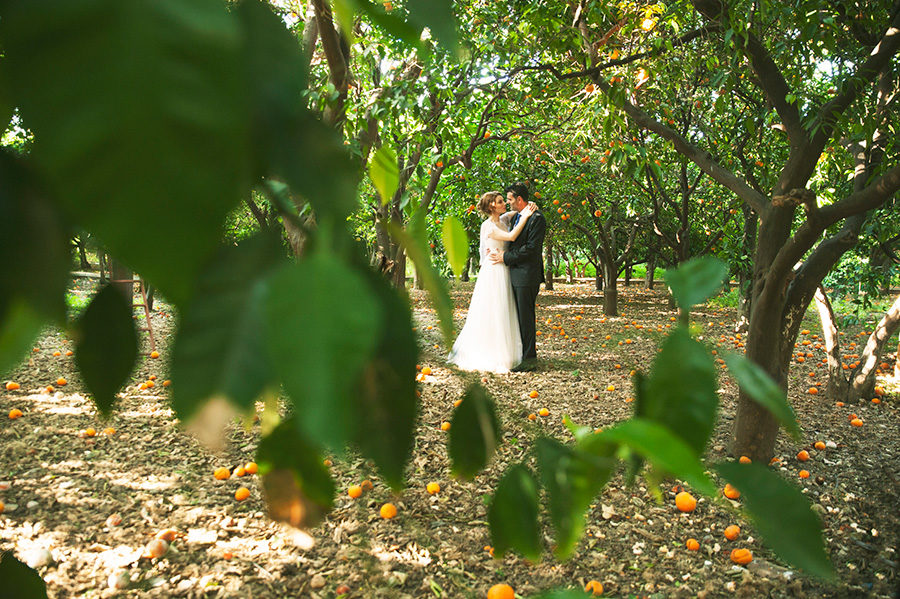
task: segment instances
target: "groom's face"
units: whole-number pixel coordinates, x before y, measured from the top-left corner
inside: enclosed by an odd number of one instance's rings
[[[510,209],[519,212],[524,208],[526,204],[524,201],[520,201],[521,198],[514,196],[513,192],[509,191],[511,192],[507,192],[507,201]]]

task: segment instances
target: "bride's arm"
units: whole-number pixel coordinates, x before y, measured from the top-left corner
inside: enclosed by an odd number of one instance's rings
[[[504,241],[512,241],[516,240],[523,229],[529,217],[533,214],[533,210],[526,210],[521,213],[519,221],[514,229],[508,232],[505,232],[495,227],[488,235],[494,239]]]

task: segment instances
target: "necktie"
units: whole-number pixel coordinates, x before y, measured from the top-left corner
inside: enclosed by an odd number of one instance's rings
[[[515,228],[515,227],[518,223],[520,219],[520,215],[518,212],[514,217],[512,224],[512,227]]]

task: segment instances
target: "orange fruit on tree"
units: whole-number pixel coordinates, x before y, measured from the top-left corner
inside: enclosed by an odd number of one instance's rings
[[[735,549],[731,551],[730,558],[733,562],[738,564],[745,565],[752,561],[753,557],[751,552],[747,549],[741,548],[739,549]]]
[[[65,386],[67,383],[66,379],[62,377],[59,377],[56,381],[57,386]]]
[[[593,596],[598,597],[603,594],[603,585],[599,581],[595,580],[591,580],[586,583],[584,588],[585,592],[589,593]]]
[[[231,472],[228,468],[224,467],[219,467],[214,472],[214,477],[218,480],[225,480],[231,477]]]
[[[258,465],[254,462],[250,461],[252,462],[247,462],[244,467],[244,470],[249,474],[256,474],[258,471]]]
[[[686,548],[691,551],[698,551],[700,546],[698,541],[697,540],[693,538],[689,538],[686,542]]]
[[[23,412],[19,409],[18,408],[14,408],[10,410],[9,414],[9,418],[12,419],[17,419],[23,416]]]
[[[487,599],[515,599],[515,594],[513,589],[508,584],[494,584],[488,591],[487,595]]]
[[[246,499],[250,496],[250,490],[245,487],[241,487],[236,490],[234,497],[238,501],[242,501]]]
[[[391,503],[385,503],[380,509],[380,516],[384,519],[390,519],[394,518],[397,514],[397,509],[395,505]]]
[[[723,533],[725,537],[729,540],[735,540],[740,534],[740,528],[736,525],[730,525],[726,527]]]
[[[807,470],[801,470],[797,473],[799,477],[804,479],[809,478],[810,474]]]
[[[804,450],[801,450],[796,456],[798,460],[803,462],[808,461],[810,457],[808,451]]]
[[[9,391],[17,390],[20,388],[20,384],[16,382],[12,381],[8,381],[5,386],[6,390]]]
[[[729,483],[724,486],[723,492],[724,496],[730,499],[735,500],[739,498],[741,494],[738,490]]]
[[[689,493],[684,490],[676,495],[675,502],[677,509],[683,512],[691,512],[696,508],[697,502],[695,498]]]
[[[438,483],[434,482],[431,482],[427,484],[426,489],[428,493],[433,495],[439,493],[440,491],[440,487]]]
[[[363,492],[361,486],[357,485],[351,485],[348,489],[347,493],[350,497],[355,499],[360,497]]]

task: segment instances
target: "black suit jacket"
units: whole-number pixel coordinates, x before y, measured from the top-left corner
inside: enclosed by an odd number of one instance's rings
[[[536,286],[545,281],[544,274],[542,250],[547,225],[544,216],[538,211],[531,216],[526,223],[524,229],[515,241],[512,241],[503,256],[504,263],[510,267],[510,274],[511,284],[517,287]]]

